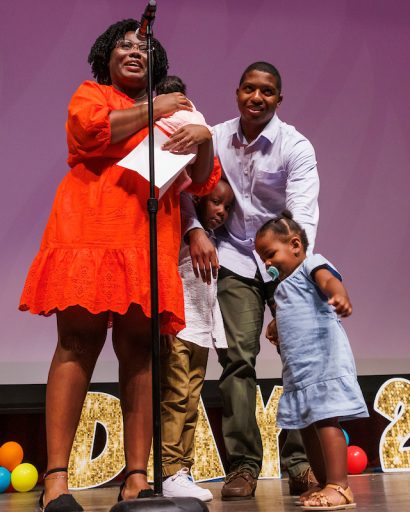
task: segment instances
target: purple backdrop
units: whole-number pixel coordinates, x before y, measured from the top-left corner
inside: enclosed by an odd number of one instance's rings
[[[168,50],[172,73],[180,74],[188,85],[189,95],[211,124],[236,116],[235,91],[241,71],[253,60],[268,60],[277,66],[283,75],[284,99],[278,115],[306,135],[316,147],[321,179],[321,215],[316,250],[331,259],[342,272],[354,304],[354,315],[345,322],[361,374],[409,372],[410,357],[405,319],[410,307],[408,288],[409,234],[409,132],[408,99],[410,80],[408,56],[410,7],[408,0],[315,1],[297,0],[222,1],[158,0],[158,16],[153,30]],[[76,87],[91,75],[86,60],[92,42],[110,23],[126,17],[139,17],[146,2],[125,0],[43,0],[39,2],[18,0],[1,2],[0,61],[0,135],[2,170],[1,207],[1,280],[0,303],[1,317],[0,383],[44,382],[56,338],[54,317],[47,319],[16,311],[28,266],[37,251],[57,184],[67,170],[64,124],[67,104]],[[276,353],[267,342],[263,342],[258,372],[261,377],[280,376],[280,366]],[[108,342],[93,380],[116,380],[114,354]],[[213,356],[208,377],[217,378],[220,372]]]

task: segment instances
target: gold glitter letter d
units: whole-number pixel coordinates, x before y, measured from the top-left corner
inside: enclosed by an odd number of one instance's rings
[[[123,427],[120,401],[112,395],[98,392],[88,392],[83,407],[81,416],[69,460],[69,489],[86,489],[101,485],[111,480],[121,472],[125,465],[123,439]],[[97,422],[104,427],[106,434],[106,443],[101,453],[92,460],[92,456]]]

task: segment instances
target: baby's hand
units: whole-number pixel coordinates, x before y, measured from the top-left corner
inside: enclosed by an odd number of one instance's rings
[[[344,317],[351,315],[352,311],[352,306],[350,300],[348,296],[339,294],[335,294],[328,300],[328,304],[334,306],[336,313],[341,316]]]
[[[278,333],[277,330],[276,319],[272,319],[270,323],[268,325],[266,329],[265,335],[269,342],[273,344],[274,346],[278,347],[279,345]]]

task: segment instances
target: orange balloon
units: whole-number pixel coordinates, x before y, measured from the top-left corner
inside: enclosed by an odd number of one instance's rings
[[[3,444],[0,448],[0,466],[3,466],[11,472],[22,462],[24,454],[21,446],[19,443],[12,441]]]

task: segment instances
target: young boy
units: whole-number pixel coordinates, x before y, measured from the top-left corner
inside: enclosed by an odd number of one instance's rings
[[[186,328],[168,343],[168,350],[164,350],[161,357],[162,369],[162,400],[161,404],[162,430],[163,494],[167,497],[195,497],[209,502],[213,497],[210,491],[195,484],[190,477],[190,470],[194,462],[194,436],[198,413],[198,404],[205,375],[209,348],[227,348],[227,343],[217,297],[216,279],[207,284],[195,277],[188,245],[183,240],[180,253],[179,270],[184,290]],[[228,216],[234,197],[231,186],[222,178],[210,194],[199,199],[196,204],[196,208],[199,220],[209,236],[210,240],[214,241],[213,230],[223,225]]]

